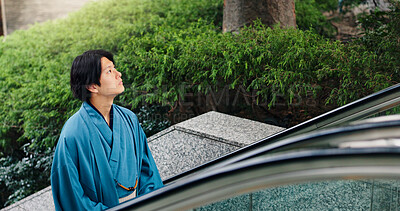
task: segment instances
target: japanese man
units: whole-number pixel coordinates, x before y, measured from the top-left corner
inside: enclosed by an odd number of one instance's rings
[[[51,173],[51,185],[56,210],[103,210],[135,197],[148,193],[163,186],[157,167],[147,144],[146,137],[135,114],[130,110],[113,104],[114,98],[125,90],[122,80],[122,74],[115,69],[113,55],[105,50],[90,50],[76,57],[71,67],[70,80],[71,89],[75,97],[83,101],[80,110],[67,120],[60,135],[54,156]]]

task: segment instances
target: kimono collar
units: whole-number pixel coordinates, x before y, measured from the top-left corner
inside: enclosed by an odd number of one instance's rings
[[[111,106],[110,115],[109,113],[110,117],[110,122],[109,127],[111,130],[112,132],[113,128],[113,105]],[[86,101],[86,103],[92,107],[103,119],[106,123],[107,123],[104,117],[100,112],[94,105],[89,102],[91,101]]]
[[[113,130],[111,130],[110,126],[107,124],[104,118],[99,112],[95,111],[95,109],[86,102],[84,102],[82,106],[89,118],[91,123],[97,128],[100,133],[104,138],[104,140],[106,140],[109,146],[112,147],[113,134]],[[112,111],[114,108],[114,106],[112,106]]]

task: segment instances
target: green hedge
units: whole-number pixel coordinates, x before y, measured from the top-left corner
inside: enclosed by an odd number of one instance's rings
[[[337,31],[333,25],[326,18],[323,14],[324,11],[329,11],[334,10],[338,8],[338,0],[295,0],[296,18],[296,23],[299,29],[304,30],[312,30],[319,34],[324,36],[328,38],[332,38],[336,35]]]
[[[118,61],[120,68],[134,87],[124,94],[123,99],[130,104],[136,105],[145,99],[148,103],[176,102],[182,94],[179,90],[183,83],[191,89],[186,91],[206,93],[210,91],[210,87],[221,87],[228,86],[232,89],[242,86],[247,90],[258,90],[258,94],[261,99],[268,99],[269,108],[274,105],[277,93],[283,94],[288,102],[292,101],[295,94],[306,96],[309,92],[316,93],[322,89],[329,90],[330,94],[324,101],[341,105],[392,84],[390,70],[383,70],[379,71],[375,70],[376,55],[359,45],[344,45],[338,41],[334,42],[327,40],[312,32],[292,29],[281,29],[277,28],[273,30],[258,23],[241,31],[239,35],[223,34],[214,30],[213,26],[200,20],[181,31],[164,25],[155,28],[153,34],[147,34],[139,38],[133,37],[124,48],[121,54],[126,56]]]
[[[69,88],[69,69],[74,57],[89,49],[101,48],[112,51],[115,55],[117,69],[122,72],[127,91],[117,99],[117,103],[136,110],[145,103],[160,105],[174,105],[187,91],[207,95],[210,91],[227,87],[233,90],[240,88],[257,94],[258,101],[266,103],[266,109],[273,109],[278,96],[284,96],[289,108],[296,95],[309,99],[321,98],[321,104],[341,105],[398,82],[398,60],[385,54],[391,61],[390,65],[381,60],[376,52],[356,43],[345,44],[327,40],[311,31],[277,28],[273,30],[256,22],[254,26],[246,28],[237,35],[221,33],[222,10],[223,0],[107,0],[93,2],[65,19],[38,24],[25,31],[16,31],[0,44],[0,147],[0,187],[6,189],[1,196],[8,197],[8,204],[19,199],[49,183],[43,181],[47,176],[51,159],[50,155],[64,122],[79,108],[81,103],[73,98]],[[41,182],[37,182],[33,179],[38,172],[45,172]],[[159,122],[159,127],[166,127],[169,123]],[[147,117],[151,109],[142,113]],[[149,130],[155,126],[149,123]],[[298,113],[300,108],[293,108]],[[25,174],[24,170],[32,171]]]

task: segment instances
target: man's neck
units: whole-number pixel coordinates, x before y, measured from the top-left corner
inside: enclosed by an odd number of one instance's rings
[[[106,99],[102,97],[98,96],[92,96],[90,99],[90,103],[99,111],[106,121],[109,126],[110,124],[110,112],[113,102],[113,98],[111,99]]]

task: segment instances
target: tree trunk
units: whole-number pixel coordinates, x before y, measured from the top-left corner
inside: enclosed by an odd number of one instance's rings
[[[4,12],[3,1],[4,0],[0,0],[0,36],[3,36],[4,34],[4,29],[3,31],[4,26],[3,26],[5,22],[4,20],[3,22],[3,16],[5,16],[3,10]]]
[[[296,27],[295,6],[294,0],[224,0],[223,27],[223,32],[238,32],[240,28],[245,25],[250,24],[255,20],[259,18],[264,25],[272,27],[275,24],[280,23],[280,27]]]

